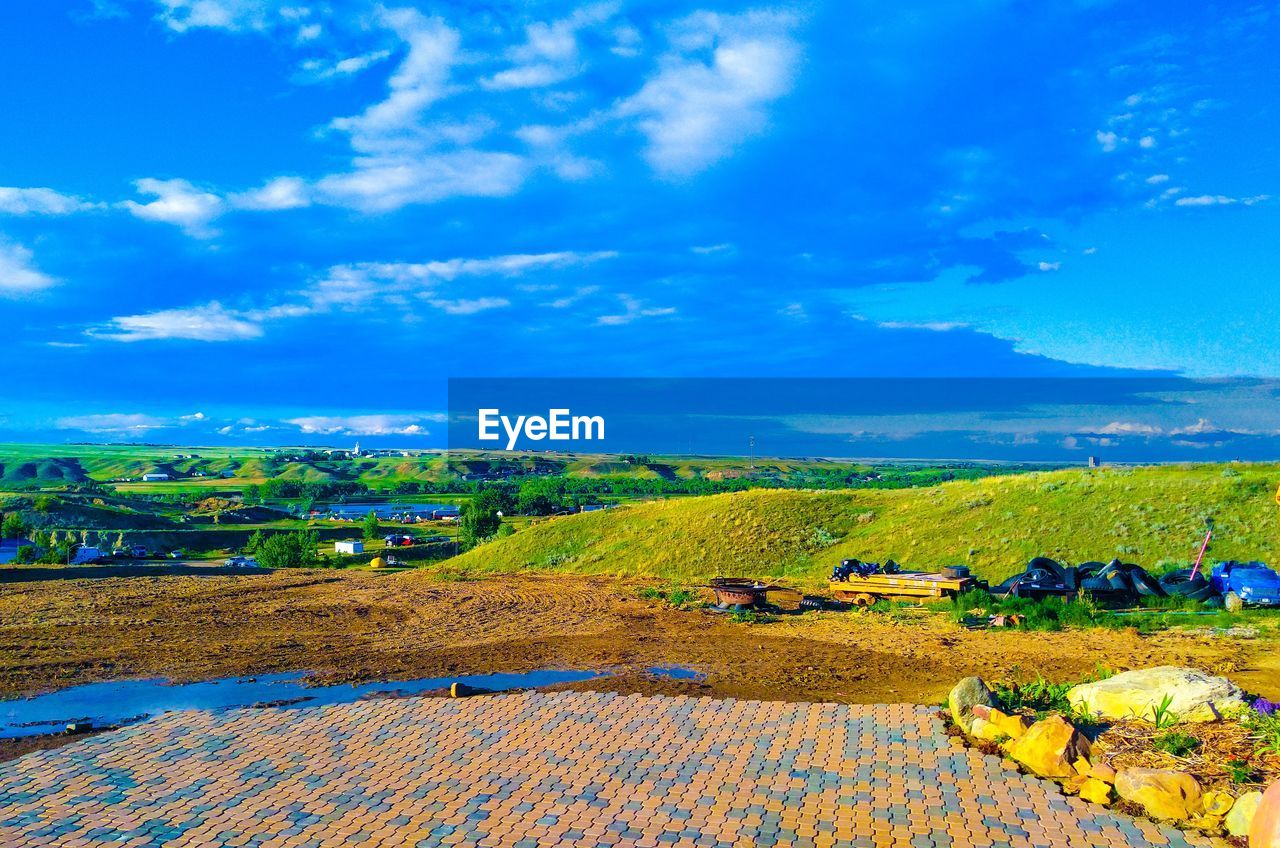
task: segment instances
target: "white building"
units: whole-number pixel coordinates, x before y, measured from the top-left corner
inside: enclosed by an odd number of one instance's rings
[[[161,482],[170,480],[170,475],[166,473],[150,473],[142,475],[142,482]]]
[[[363,553],[364,549],[363,542],[358,540],[346,540],[335,542],[335,552],[342,554],[356,554]]]

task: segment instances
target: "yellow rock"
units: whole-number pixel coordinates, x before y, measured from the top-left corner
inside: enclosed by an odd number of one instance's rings
[[[970,735],[977,739],[995,742],[999,742],[1007,736],[991,722],[975,716],[971,720],[969,729]]]
[[[1243,707],[1245,703],[1240,689],[1225,678],[1212,676],[1196,669],[1168,666],[1162,666],[1122,673],[1101,681],[1079,685],[1068,691],[1066,698],[1076,709],[1107,719],[1137,718],[1152,722],[1161,704],[1166,704],[1165,712],[1178,721],[1194,722],[1218,720],[1223,712]]]
[[[1093,764],[1090,771],[1090,776],[1094,778],[1110,784],[1114,784],[1116,777],[1116,773],[1115,769],[1105,763],[1098,762]]]
[[[1123,799],[1140,805],[1152,818],[1175,821],[1187,821],[1202,816],[1204,809],[1201,788],[1194,778],[1184,773],[1171,770],[1138,768],[1121,770],[1117,775],[1115,786],[1117,794]]]
[[[1008,751],[1012,758],[1036,774],[1045,777],[1064,779],[1075,775],[1074,763],[1082,757],[1087,758],[1091,750],[1089,741],[1075,727],[1060,716],[1055,715],[1040,721],[1031,726],[1022,737],[1013,741]]]
[[[1081,798],[1096,804],[1106,805],[1111,802],[1112,788],[1110,784],[1095,778],[1089,778],[1081,785],[1079,793]]]
[[[1229,813],[1225,816],[1224,823],[1228,833],[1237,837],[1248,837],[1252,823],[1263,796],[1261,792],[1255,791],[1244,794],[1236,800]]]
[[[1222,829],[1223,821],[1222,816],[1210,815],[1203,815],[1192,820],[1188,823],[1194,828],[1208,832],[1217,832]]]
[[[1007,736],[1014,739],[1021,738],[1029,728],[1029,724],[1023,716],[1016,714],[1008,714],[993,707],[989,712],[989,721],[996,726]]]
[[[1090,776],[1092,770],[1092,766],[1089,760],[1085,757],[1080,757],[1073,763],[1073,767],[1078,774],[1084,777]]]
[[[1235,803],[1235,799],[1230,795],[1224,792],[1211,790],[1203,793],[1202,800],[1206,816],[1226,816]]]

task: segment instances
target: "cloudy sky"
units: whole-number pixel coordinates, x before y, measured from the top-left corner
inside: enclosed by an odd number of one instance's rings
[[[1280,324],[1280,117],[1278,103],[1280,8],[1274,3],[1216,3],[1063,2],[707,4],[687,0],[457,3],[278,0],[49,0],[6,7],[0,40],[0,308],[6,331],[0,439],[323,441],[360,436],[426,443],[439,436],[447,376],[1083,376],[1135,374],[1280,377],[1275,331]],[[1127,421],[1102,413],[1093,428],[1220,426],[1216,423]]]

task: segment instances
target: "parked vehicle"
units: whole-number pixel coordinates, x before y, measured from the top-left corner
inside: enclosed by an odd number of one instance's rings
[[[1211,587],[1222,595],[1224,605],[1228,611],[1237,611],[1247,606],[1257,606],[1280,607],[1280,575],[1261,562],[1256,561],[1244,562],[1227,561],[1214,566],[1210,580]]]
[[[227,567],[242,567],[246,568],[253,567],[258,567],[258,563],[255,558],[251,557],[238,556],[234,556],[225,560],[223,565]]]

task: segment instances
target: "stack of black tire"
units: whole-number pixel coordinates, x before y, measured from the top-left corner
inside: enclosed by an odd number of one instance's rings
[[[1218,592],[1213,588],[1201,569],[1192,579],[1192,569],[1183,569],[1169,572],[1160,578],[1160,584],[1168,596],[1182,596],[1198,601],[1211,601],[1218,597]]]
[[[1071,596],[1083,591],[1104,603],[1127,604],[1144,597],[1164,597],[1171,592],[1141,567],[1115,559],[1108,563],[1094,561],[1075,566],[1067,566],[1047,557],[1037,557],[1029,562],[1024,572],[1008,579],[991,590],[995,594],[1034,598],[1050,596]]]

